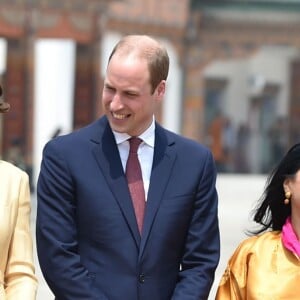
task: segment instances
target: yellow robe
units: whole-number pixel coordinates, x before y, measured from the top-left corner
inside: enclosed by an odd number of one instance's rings
[[[37,281],[36,277],[34,273],[32,241],[30,226],[30,194],[27,174],[11,164],[0,160],[0,300],[32,300],[36,299]]]
[[[258,236],[254,236],[247,239],[242,242],[235,251],[229,261],[226,269],[221,279],[216,296],[216,300],[233,300],[237,299],[250,300],[300,300],[300,259],[284,247],[281,240],[281,232],[277,231],[272,232],[266,232]]]

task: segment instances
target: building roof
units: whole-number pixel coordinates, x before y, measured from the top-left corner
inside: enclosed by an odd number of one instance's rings
[[[300,0],[191,0],[190,5],[191,10],[210,8],[236,9],[237,10],[251,10],[286,11],[300,11]]]

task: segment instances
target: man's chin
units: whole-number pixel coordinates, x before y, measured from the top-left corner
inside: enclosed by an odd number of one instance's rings
[[[127,132],[126,128],[121,126],[117,126],[117,125],[113,123],[115,122],[110,122],[111,129],[115,132],[120,133],[125,133]]]

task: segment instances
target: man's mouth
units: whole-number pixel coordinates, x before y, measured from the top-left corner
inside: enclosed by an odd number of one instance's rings
[[[124,114],[112,113],[112,115],[115,119],[122,120],[128,117],[130,115],[128,114]]]

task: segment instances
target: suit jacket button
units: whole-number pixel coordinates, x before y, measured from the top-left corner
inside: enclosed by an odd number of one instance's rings
[[[139,277],[139,281],[140,283],[144,283],[145,281],[145,275],[144,274],[140,274]]]

